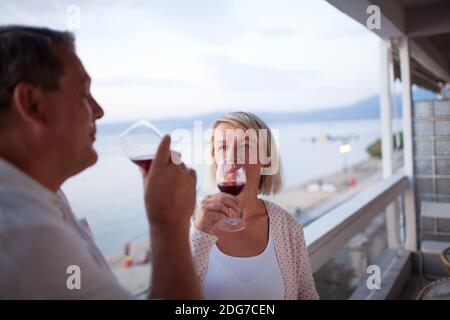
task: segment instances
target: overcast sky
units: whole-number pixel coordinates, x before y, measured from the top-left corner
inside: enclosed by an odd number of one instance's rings
[[[235,110],[264,111],[301,111],[346,105],[379,92],[379,38],[364,27],[322,0],[216,0],[90,1],[0,1],[0,24],[11,23],[45,26],[65,30],[73,18],[67,11],[68,5],[77,4],[81,10],[81,28],[75,31],[77,39],[77,51],[93,80],[92,92],[106,112],[104,122],[120,121],[145,117],[152,119],[193,115],[206,112]]]

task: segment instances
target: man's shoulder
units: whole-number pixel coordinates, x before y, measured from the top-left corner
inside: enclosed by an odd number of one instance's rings
[[[61,222],[56,213],[51,211],[56,211],[50,204],[46,204],[31,197],[26,194],[10,189],[4,187],[0,187],[0,233],[14,231],[18,229],[42,225],[57,225]]]

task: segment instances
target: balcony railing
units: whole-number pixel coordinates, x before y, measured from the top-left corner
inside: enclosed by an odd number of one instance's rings
[[[351,238],[366,228],[373,219],[395,201],[404,196],[406,191],[409,189],[408,178],[402,173],[398,173],[375,184],[331,211],[322,217],[307,225],[304,229],[307,246],[313,272],[317,271],[322,265],[334,257],[337,251],[345,246]],[[395,230],[399,234],[401,230]]]

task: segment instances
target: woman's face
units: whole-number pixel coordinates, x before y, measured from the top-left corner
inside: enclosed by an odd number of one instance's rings
[[[243,192],[254,191],[257,195],[261,172],[262,165],[260,163],[258,155],[258,143],[257,136],[258,132],[252,136],[250,132],[239,126],[237,126],[227,122],[221,122],[214,130],[214,141],[213,139],[214,157],[215,163],[217,164],[224,160],[231,161],[237,169],[243,167],[246,174],[246,185]]]

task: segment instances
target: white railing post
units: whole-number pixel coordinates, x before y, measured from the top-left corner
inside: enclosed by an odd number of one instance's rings
[[[400,65],[402,84],[403,125],[403,134],[404,166],[405,175],[408,177],[410,187],[405,191],[404,198],[405,222],[406,237],[405,242],[405,249],[413,251],[417,250],[417,242],[416,211],[414,189],[414,174],[413,151],[412,113],[411,78],[410,56],[409,41],[407,37],[401,37],[399,40],[399,47]]]
[[[392,105],[391,82],[391,72],[393,72],[393,65],[391,41],[390,39],[384,39],[381,43],[381,72],[380,109],[381,127],[382,141],[382,156],[383,178],[388,178],[394,173],[394,168],[392,122]],[[400,246],[400,241],[399,204],[397,198],[395,201],[386,207],[386,222],[388,245],[391,248],[396,248]]]

